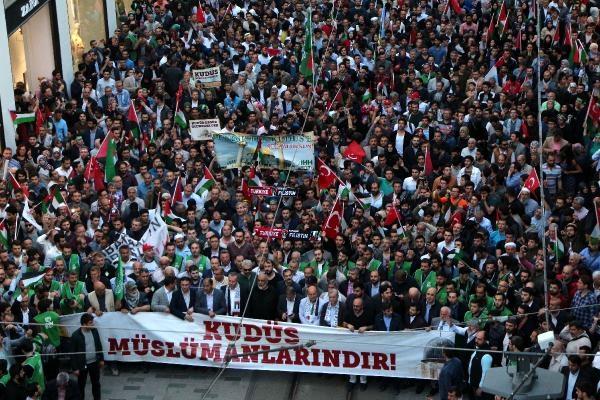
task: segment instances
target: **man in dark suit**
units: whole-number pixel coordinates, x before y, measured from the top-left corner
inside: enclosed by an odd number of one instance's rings
[[[203,288],[198,291],[194,308],[194,312],[195,312],[207,315],[212,318],[216,315],[225,315],[226,309],[225,296],[221,290],[214,290],[212,278],[203,278]]]
[[[436,299],[437,292],[436,288],[430,288],[426,290],[425,299],[421,301],[421,314],[428,326],[430,326],[433,318],[439,317],[441,306]]]
[[[193,321],[192,313],[193,313],[196,300],[196,291],[190,290],[191,284],[191,278],[185,276],[180,279],[179,285],[179,289],[174,291],[171,300],[169,308],[171,313],[172,314],[177,317],[189,321]]]
[[[409,313],[406,319],[405,324],[406,329],[417,329],[424,328],[428,326],[424,319],[420,315],[420,307],[416,304],[410,304],[408,311]]]
[[[336,289],[330,289],[328,293],[328,302],[324,303],[319,313],[319,325],[322,326],[335,327],[339,327],[343,326],[343,322],[345,318],[345,314],[346,308],[344,302],[339,302],[339,291]]]
[[[24,293],[15,301],[11,307],[11,310],[14,316],[14,322],[22,323],[25,330],[29,329],[29,324],[35,322],[34,319],[37,314],[37,312],[35,308],[29,306],[29,296]]]
[[[385,301],[382,305],[382,312],[375,316],[374,330],[377,331],[390,332],[404,330],[404,323],[401,316],[395,312],[392,303]]]
[[[87,118],[87,129],[83,133],[82,138],[84,143],[90,150],[94,148],[95,142],[97,140],[103,141],[105,137],[104,131],[98,127],[97,121],[93,118]]]
[[[277,314],[281,321],[287,322],[300,323],[299,314],[299,307],[302,296],[296,292],[292,286],[287,286],[285,289],[285,293],[280,295],[278,301],[277,310]]]
[[[447,307],[450,308],[452,320],[453,319],[457,321],[464,321],[464,316],[467,311],[467,307],[464,303],[460,301],[458,293],[454,291],[450,291],[447,295]]]
[[[577,385],[584,381],[590,381],[588,376],[581,367],[582,363],[581,357],[578,355],[570,355],[568,358],[568,366],[562,367],[561,372],[565,377],[565,394],[564,399],[568,400],[577,398],[576,389]]]
[[[71,343],[73,355],[70,357],[74,373],[78,378],[78,382],[80,398],[84,399],[85,393],[85,389],[88,373],[92,384],[92,392],[94,400],[99,400],[101,396],[100,377],[100,372],[104,364],[103,351],[99,335],[97,331],[94,327],[94,318],[92,314],[88,313],[83,313],[80,319],[81,327],[74,332],[71,337]],[[87,352],[88,347],[85,342],[89,340],[93,340],[93,346],[95,350],[95,355],[89,358]]]
[[[246,304],[248,299],[249,291],[248,287],[241,285],[238,280],[239,277],[237,272],[231,271],[228,276],[228,285],[221,287],[223,293],[226,306],[226,315],[233,316],[237,316],[241,315],[246,307]]]

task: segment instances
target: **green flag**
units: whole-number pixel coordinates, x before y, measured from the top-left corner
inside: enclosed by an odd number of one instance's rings
[[[309,6],[306,16],[305,25],[304,24],[305,32],[305,39],[302,54],[301,64],[299,69],[302,75],[307,79],[311,78],[313,75],[314,65],[313,42],[312,10]]]
[[[116,142],[111,137],[108,142],[108,145],[105,166],[105,182],[112,182],[112,180],[116,174],[115,165],[117,161],[117,154]]]
[[[120,257],[119,256],[119,261],[116,273],[115,280],[114,292],[115,300],[120,301],[123,299],[124,295],[124,269],[122,261]]]

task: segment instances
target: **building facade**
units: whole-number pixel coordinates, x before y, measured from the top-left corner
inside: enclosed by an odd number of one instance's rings
[[[84,51],[89,49],[91,40],[108,39],[117,26],[117,13],[114,0],[3,0],[4,6],[0,11],[0,70],[3,76],[0,82],[0,104],[1,122],[0,131],[2,147],[6,146],[14,149],[16,144],[15,131],[10,112],[15,110],[15,101],[14,90],[18,83],[23,88],[28,96],[35,95],[41,79],[52,78],[52,71],[60,71],[68,86],[72,81]]]

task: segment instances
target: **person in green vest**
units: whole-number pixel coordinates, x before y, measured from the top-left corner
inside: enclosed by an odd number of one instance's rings
[[[79,255],[73,252],[71,245],[66,241],[62,246],[62,257],[65,261],[66,270],[68,273],[72,271],[76,271],[79,277],[81,269],[81,261]]]
[[[370,272],[373,271],[378,271],[382,264],[383,263],[375,258],[374,257],[374,253],[372,248],[368,247],[365,249],[364,256],[367,261],[367,268]]]
[[[0,359],[0,394],[4,392],[6,385],[10,379],[10,375],[8,369],[8,361],[5,359]]]
[[[187,266],[189,261],[192,261],[192,265],[196,266],[201,274],[205,271],[209,269],[210,265],[210,259],[206,256],[202,254],[200,245],[197,241],[190,244],[190,250],[191,254],[187,256],[184,261],[184,265]]]
[[[506,307],[506,299],[504,295],[500,293],[496,293],[494,296],[494,305],[492,310],[488,313],[493,316],[509,317],[514,314]]]
[[[436,273],[431,268],[430,258],[422,258],[420,262],[420,268],[415,271],[414,276],[421,293],[426,293],[427,289],[436,287]]]
[[[387,277],[389,281],[393,281],[394,275],[397,270],[403,270],[410,274],[411,262],[406,261],[404,253],[400,250],[396,250],[394,253],[394,259],[389,262],[388,267],[388,271]]]
[[[62,314],[70,314],[82,312],[84,311],[84,301],[87,294],[84,283],[78,280],[78,271],[69,271],[68,280],[63,286],[61,292],[60,308]]]
[[[61,286],[60,282],[54,280],[54,272],[52,268],[47,268],[42,279],[33,285],[34,290],[38,291],[38,288],[43,287],[50,293],[54,296],[60,296]]]
[[[485,300],[481,299],[475,298],[469,302],[469,310],[465,314],[463,322],[468,322],[472,320],[478,320],[480,328],[484,329],[483,328],[488,319],[488,313],[485,304]]]
[[[37,385],[42,394],[45,389],[45,380],[42,359],[40,352],[42,347],[42,343],[46,338],[44,334],[40,333],[30,341],[29,340],[22,344],[21,348],[24,356],[26,358],[22,365],[25,373],[26,381],[28,385],[33,384]]]
[[[436,300],[442,305],[446,305],[447,301],[447,297],[446,278],[443,274],[436,274],[436,291],[437,289]]]
[[[183,262],[183,258],[179,255],[177,255],[175,251],[176,251],[175,244],[171,243],[170,243],[165,246],[164,256],[168,258],[170,263],[169,265],[175,268],[176,270],[181,271]]]
[[[45,298],[39,301],[37,306],[38,314],[34,317],[34,321],[38,324],[40,324],[41,332],[46,335],[47,339],[44,344],[48,343],[57,348],[59,347],[61,342],[60,337],[60,317],[56,312],[52,310],[52,300]]]
[[[301,263],[300,268],[302,271],[309,266],[313,268],[315,276],[319,279],[326,274],[329,268],[329,261],[324,260],[323,249],[315,249],[313,255],[314,253],[314,257],[313,261]]]
[[[486,294],[487,286],[483,283],[478,283],[475,288],[475,293],[469,297],[469,304],[472,299],[478,299],[483,301],[488,312],[494,308],[494,298]]]
[[[339,272],[342,273],[347,279],[348,273],[351,269],[356,267],[355,263],[349,260],[349,257],[347,251],[342,249],[338,253],[338,265],[337,267]]]
[[[475,282],[470,276],[470,270],[467,266],[463,266],[459,268],[459,276],[453,279],[456,289],[459,294],[459,300],[462,302],[466,302],[470,295]]]

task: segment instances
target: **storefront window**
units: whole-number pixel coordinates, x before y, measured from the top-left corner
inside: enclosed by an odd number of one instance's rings
[[[77,72],[78,65],[82,62],[82,58],[84,51],[89,50],[91,40],[98,40],[106,38],[105,13],[104,0],[67,0],[68,7],[71,42],[74,68]]]
[[[41,78],[51,78],[51,72],[55,67],[53,38],[50,17],[50,8],[47,3],[34,13],[31,17],[9,36],[9,46],[13,84],[14,87],[19,82],[23,82],[27,90],[33,93],[38,87]],[[28,43],[34,43],[35,45],[25,45]]]
[[[117,20],[120,21],[126,19],[127,15],[131,10],[131,5],[133,1],[134,0],[117,0],[115,1],[116,5]]]

